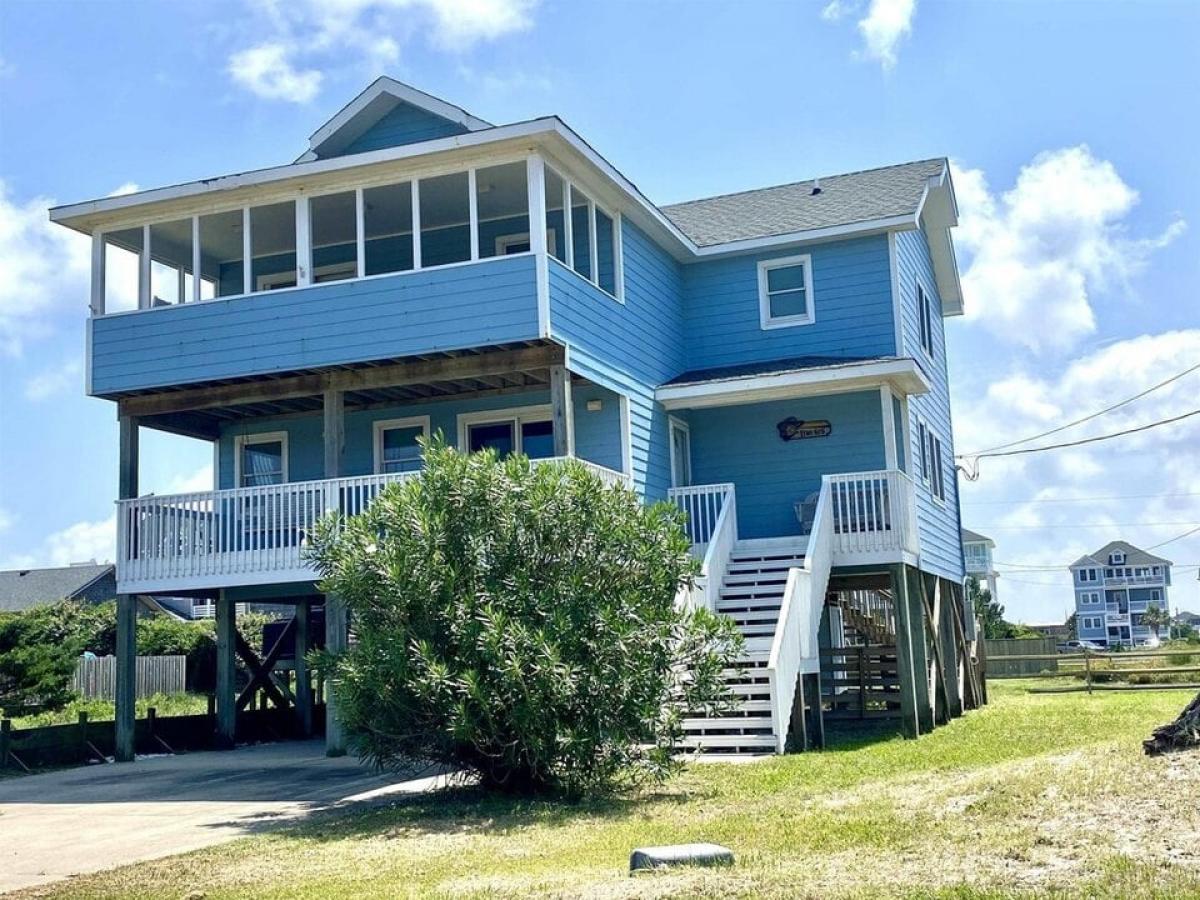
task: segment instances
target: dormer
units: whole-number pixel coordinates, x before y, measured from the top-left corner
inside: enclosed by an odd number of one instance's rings
[[[1109,556],[1109,565],[1124,565],[1126,558],[1126,554],[1122,551],[1112,551]]]
[[[395,80],[385,76],[379,78],[312,134],[307,151],[295,161],[305,162],[452,137],[492,128],[492,124],[476,117],[461,108]]]

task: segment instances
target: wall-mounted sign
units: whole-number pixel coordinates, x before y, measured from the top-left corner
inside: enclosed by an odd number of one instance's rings
[[[831,423],[827,420],[800,420],[794,417],[790,417],[777,423],[777,428],[780,438],[785,441],[823,437],[829,436],[832,431]]]

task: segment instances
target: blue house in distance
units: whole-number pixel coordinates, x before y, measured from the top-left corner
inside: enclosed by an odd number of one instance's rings
[[[387,482],[419,475],[418,437],[440,431],[463,451],[521,452],[545,465],[571,457],[650,501],[668,499],[684,508],[703,576],[679,598],[734,617],[747,637],[747,654],[730,680],[742,706],[722,719],[689,718],[688,745],[716,753],[770,753],[819,741],[826,718],[893,716],[913,736],[983,701],[973,660],[974,618],[965,608],[943,319],[963,311],[951,233],[957,214],[947,161],[930,159],[660,207],[556,116],[497,126],[397,81],[381,77],[314,133],[307,151],[291,164],[59,207],[50,218],[93,239],[93,275],[87,333],[87,390],[117,404],[121,441],[118,514],[119,655],[128,674],[134,657],[133,596],[162,594],[215,598],[221,647],[217,736],[232,743],[243,698],[234,696],[234,603],[252,601],[294,605],[300,643],[311,606],[324,603],[327,646],[346,641],[345,610],[317,592],[300,543],[326,511],[359,512]],[[216,481],[211,491],[175,496],[138,496],[138,433],[144,426],[212,442]],[[122,757],[133,756],[132,682],[126,677],[118,706]],[[302,670],[292,702],[302,730],[313,727],[313,690]],[[330,698],[325,727],[331,751],[343,745]]]

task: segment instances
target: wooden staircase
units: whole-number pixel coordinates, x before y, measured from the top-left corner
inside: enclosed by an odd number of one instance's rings
[[[736,542],[730,557],[717,602],[717,612],[732,618],[745,638],[745,651],[735,666],[725,672],[725,681],[737,699],[735,708],[720,716],[690,715],[684,720],[684,748],[724,757],[748,756],[774,753],[777,745],[771,711],[771,691],[766,669],[790,567],[800,567],[804,562],[802,538]]]
[[[823,649],[821,653],[822,684],[825,690],[826,720],[831,722],[895,717],[899,715],[900,677],[896,645],[895,623],[890,592],[881,590],[855,590],[829,593],[827,604],[840,610],[843,630],[839,647]]]

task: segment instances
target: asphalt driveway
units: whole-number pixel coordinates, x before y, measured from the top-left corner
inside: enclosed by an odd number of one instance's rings
[[[405,781],[403,777],[374,775],[353,757],[327,758],[320,740],[255,746],[224,752],[201,752],[141,759],[134,763],[100,765],[0,780],[0,893],[144,860],[175,854],[229,841],[251,832],[295,822],[312,812],[343,803],[362,802],[392,793],[425,791],[439,782],[434,776]]]

